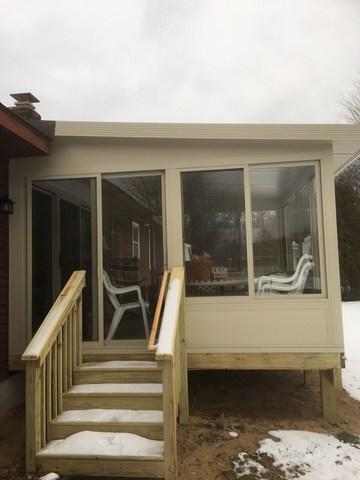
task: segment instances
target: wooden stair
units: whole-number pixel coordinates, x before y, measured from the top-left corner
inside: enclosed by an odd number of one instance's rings
[[[42,473],[55,472],[61,475],[71,475],[107,477],[163,478],[169,480],[177,480],[177,422],[186,423],[188,418],[187,362],[185,344],[184,298],[184,267],[174,267],[171,272],[164,273],[149,340],[146,351],[132,354],[118,347],[116,352],[83,354],[82,318],[82,292],[85,285],[85,271],[77,271],[73,273],[21,357],[26,364],[26,468],[28,473]]]
[[[74,385],[62,396],[63,411],[49,423],[48,442],[36,455],[36,462],[39,470],[45,472],[51,471],[66,475],[95,475],[160,478],[164,476],[164,462],[162,397],[161,370],[155,361],[146,361],[128,360],[126,361],[113,361],[83,364],[74,369]]]
[[[156,361],[148,360],[113,360],[110,361],[86,363],[76,368],[73,373],[73,385],[81,384],[120,383],[161,383],[162,379],[162,373]]]

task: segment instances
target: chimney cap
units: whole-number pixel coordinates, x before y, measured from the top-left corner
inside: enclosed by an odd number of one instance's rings
[[[16,100],[18,102],[34,103],[38,103],[40,102],[32,93],[28,92],[24,93],[18,93],[10,94],[10,96]]]

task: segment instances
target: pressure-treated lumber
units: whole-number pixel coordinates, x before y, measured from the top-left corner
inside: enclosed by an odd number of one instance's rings
[[[185,424],[188,422],[189,412],[188,384],[188,376],[187,355],[186,351],[185,328],[185,323],[184,300],[184,289],[183,287],[182,299],[180,307],[179,338],[179,359],[180,381],[179,406],[179,420],[181,424]]]
[[[53,415],[55,416],[59,413],[58,408],[58,377],[57,372],[58,374],[57,365],[58,367],[57,352],[57,348],[56,344],[54,344],[51,350],[52,358],[53,359],[52,364],[52,407]]]
[[[40,369],[40,378],[41,386],[40,384],[41,394],[40,392],[41,398],[40,397],[41,407],[40,416],[41,420],[41,439],[40,443],[42,448],[46,445],[47,439],[47,422],[46,399],[46,365],[44,361]]]
[[[73,457],[63,457],[37,456],[37,463],[39,471],[44,473],[49,471],[66,475],[83,475],[105,477],[127,477],[144,479],[149,477],[160,478],[164,478],[164,462],[151,460],[124,460],[120,458],[82,457],[75,458]]]
[[[174,267],[171,272],[171,275],[165,303],[160,333],[156,351],[156,360],[172,359],[174,353],[178,327],[178,321],[180,309],[180,305],[182,300],[182,292],[184,284],[184,269],[181,267]]]
[[[50,351],[45,361],[46,369],[46,413],[47,417],[46,421],[47,427],[47,438],[49,435],[49,425],[52,419],[52,382],[51,371],[52,367],[51,364],[52,360],[51,353]]]
[[[63,361],[62,357],[63,353],[63,348],[62,329],[61,329],[57,338],[57,392],[58,396],[57,400],[58,406],[58,412],[62,412],[63,407],[62,406],[63,384],[63,370],[62,372]]]
[[[304,376],[304,385],[309,387],[319,385],[319,372],[314,370],[304,370],[303,374]]]
[[[165,480],[176,480],[177,476],[177,425],[176,427],[177,417],[176,406],[175,402],[176,398],[174,376],[175,378],[174,365],[172,361],[162,361],[163,379],[163,404],[164,426],[164,451],[165,473]]]
[[[81,292],[76,302],[76,318],[77,340],[77,354],[76,363],[78,367],[81,363],[82,361],[82,344],[83,340],[82,333],[82,303],[83,305],[82,298],[82,292]]]
[[[121,370],[120,369],[98,368],[92,368],[82,369],[81,367],[74,370],[73,375],[73,381],[74,385],[80,384],[97,383],[95,384],[104,383],[160,383],[162,380],[162,373],[160,368],[155,369],[137,368],[129,368]]]
[[[322,404],[322,411],[324,418],[330,421],[336,420],[336,391],[334,381],[334,370],[321,370],[320,373],[321,398]]]
[[[39,371],[34,364],[29,364],[26,371],[26,466],[28,472],[34,472],[36,467],[35,462],[35,457],[36,453],[39,449],[38,440],[38,429],[39,417],[38,419],[39,404],[40,400],[37,395],[38,391]]]
[[[185,423],[188,418],[188,402],[187,369],[185,342],[184,295],[184,267],[176,267],[172,269],[166,297],[158,343],[156,347],[156,359],[161,363],[163,379],[163,406],[164,428],[164,446],[165,480],[176,480],[177,476],[177,418],[179,412],[181,421]]]
[[[41,326],[24,353],[23,358],[26,363],[26,446],[27,454],[26,459],[27,471],[31,472],[35,471],[36,465],[35,458],[40,449],[46,446],[49,436],[50,424],[53,418],[63,411],[63,392],[67,390],[72,383],[72,370],[74,366],[74,360],[81,364],[81,352],[79,348],[81,327],[79,325],[82,321],[81,298],[80,298],[82,289],[85,284],[85,272],[74,272]],[[75,317],[75,304],[78,309]]]
[[[119,349],[112,351],[108,345],[107,347],[107,351],[99,352],[96,349],[92,352],[83,352],[83,362],[103,362],[115,360],[138,360],[143,361],[154,360],[154,354],[150,352],[144,351],[129,351],[124,349],[123,351],[119,351]]]
[[[67,328],[68,326],[66,322],[63,326],[62,333],[63,342],[62,355],[63,366],[62,364],[63,379],[62,377],[63,382],[62,391],[66,392],[68,388],[68,375],[70,375],[70,373],[68,373],[68,339]]]
[[[48,439],[53,440],[65,438],[75,433],[82,431],[92,431],[133,433],[154,440],[163,440],[164,436],[164,430],[163,423],[125,422],[58,422],[52,421],[49,426],[49,432]]]
[[[259,370],[324,370],[328,369],[339,368],[341,364],[341,357],[339,353],[189,353],[187,359],[189,369],[208,369]]]
[[[50,350],[69,312],[72,308],[74,303],[85,285],[85,271],[75,271],[72,275],[47,315],[27,348],[22,356],[22,360],[27,361],[32,361],[37,360],[41,362]]]
[[[156,349],[155,340],[156,342],[156,336],[158,331],[161,314],[166,294],[169,280],[170,272],[167,270],[165,270],[163,276],[159,294],[156,306],[153,322],[148,344],[148,351],[155,351]]]
[[[342,390],[343,386],[342,381],[342,369],[340,368],[335,368],[334,371],[334,380],[335,388],[338,390]]]
[[[162,410],[162,394],[140,394],[134,395],[133,393],[125,394],[112,394],[108,393],[88,394],[72,394],[68,392],[63,397],[63,406],[64,410],[84,409],[103,408],[146,410]]]

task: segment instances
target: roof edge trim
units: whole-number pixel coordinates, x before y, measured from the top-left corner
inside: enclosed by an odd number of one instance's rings
[[[305,140],[330,141],[343,138],[348,139],[360,137],[360,125],[346,124],[232,124],[228,123],[218,124],[174,123],[127,123],[105,122],[78,122],[56,121],[55,136],[60,137],[83,137],[128,138],[171,139],[182,139],[257,140]]]

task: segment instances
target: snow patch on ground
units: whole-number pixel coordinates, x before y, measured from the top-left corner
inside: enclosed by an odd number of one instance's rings
[[[133,384],[129,384],[108,383],[104,384],[86,384],[74,385],[69,391],[69,393],[130,393],[161,394],[162,392],[162,384],[151,383],[149,384],[145,383]]]
[[[94,455],[106,457],[148,457],[161,460],[163,457],[163,441],[153,440],[147,439],[138,435],[126,433],[92,432],[88,431],[84,431],[72,435],[64,439],[51,441],[39,453],[39,455],[64,456],[69,457],[85,455]]]
[[[298,478],[302,480],[358,480],[360,476],[360,448],[340,441],[331,435],[304,431],[270,431],[269,434],[276,438],[262,440],[256,454],[251,456],[244,452],[239,455],[239,459],[234,464],[234,470],[238,479],[246,475],[252,474],[257,480],[269,478],[266,470],[263,466],[264,458],[271,461],[274,467],[280,470],[283,479],[290,480]]]
[[[264,466],[251,456],[245,452],[241,452],[243,453],[238,454],[238,458],[234,462],[234,469],[236,476],[236,478],[241,479],[242,477],[249,476],[253,479],[260,480],[267,477],[263,477],[263,474],[266,474],[268,471]]]
[[[344,302],[342,305],[343,317],[344,335],[346,364],[346,368],[342,370],[343,386],[352,397],[360,401],[360,302]]]
[[[110,409],[89,409],[87,410],[73,410],[63,411],[56,419],[56,421],[61,422],[121,422],[130,423],[134,422],[147,423],[163,423],[163,412],[155,410],[132,410]]]
[[[40,477],[40,480],[56,480],[60,479],[60,476],[58,474],[54,473],[49,473],[45,475]]]

